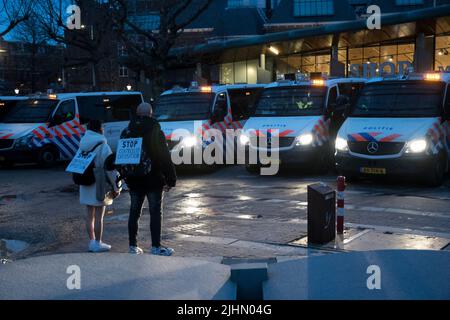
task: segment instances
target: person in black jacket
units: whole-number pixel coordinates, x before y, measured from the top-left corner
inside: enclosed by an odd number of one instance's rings
[[[125,178],[130,191],[131,203],[130,214],[128,222],[129,242],[129,252],[133,254],[142,254],[143,250],[138,246],[137,239],[139,221],[142,211],[143,204],[146,197],[149,203],[150,219],[150,227],[152,244],[151,253],[157,255],[169,256],[173,253],[174,249],[161,246],[162,210],[163,193],[168,191],[176,185],[176,172],[170,156],[165,137],[157,120],[152,117],[152,108],[150,104],[146,103],[141,103],[138,107],[136,113],[137,117],[130,122],[128,128],[132,136],[143,137],[143,147],[150,158],[151,162],[151,172],[144,176]]]

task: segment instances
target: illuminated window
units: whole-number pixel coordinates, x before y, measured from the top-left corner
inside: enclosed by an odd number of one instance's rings
[[[317,16],[334,15],[334,5],[332,0],[294,0],[294,16]]]
[[[119,65],[119,77],[128,77],[128,68],[125,66],[121,65],[120,67]]]
[[[120,57],[127,56],[127,52],[126,47],[124,44],[118,44],[118,56]]]
[[[436,45],[435,60],[435,69],[438,70],[450,70],[450,36],[439,36],[441,37],[436,37],[436,42],[435,47]]]

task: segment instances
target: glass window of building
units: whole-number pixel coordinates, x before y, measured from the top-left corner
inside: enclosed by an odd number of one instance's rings
[[[436,41],[435,46],[436,46],[435,57],[435,69],[438,70],[446,70],[448,66],[449,68],[450,66],[450,36],[438,36],[440,37],[436,37]]]
[[[125,66],[121,65],[120,67],[119,65],[119,77],[128,77],[128,68]]]
[[[226,63],[221,65],[220,76],[220,82],[223,84],[233,84],[234,82],[234,68],[233,63]]]
[[[334,15],[334,5],[333,0],[294,0],[294,16],[319,16]]]
[[[234,63],[234,77],[235,75],[234,83],[247,83],[247,74],[246,61],[240,61]]]
[[[414,44],[401,44],[403,45],[398,45],[398,61],[407,61],[411,63],[413,63],[414,59]]]
[[[329,73],[330,69],[330,62],[331,58],[330,54],[325,54],[327,55],[319,55],[315,56],[316,59],[315,72]]]
[[[243,83],[254,84],[258,83],[258,59],[248,60],[240,61],[229,63],[222,64],[220,67],[220,83],[225,84],[230,84]]]

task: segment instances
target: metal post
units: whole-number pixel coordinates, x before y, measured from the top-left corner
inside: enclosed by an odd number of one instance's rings
[[[337,179],[337,228],[337,234],[343,234],[344,232],[344,193],[346,184],[345,183],[345,177],[340,175]]]

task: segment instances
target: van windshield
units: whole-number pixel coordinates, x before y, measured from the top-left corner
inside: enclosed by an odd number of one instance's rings
[[[170,121],[193,120],[201,120],[208,119],[210,116],[211,105],[213,98],[213,93],[182,93],[180,94],[174,94],[164,95],[160,97],[155,109],[154,115],[158,121]]]
[[[434,117],[439,116],[442,104],[444,91],[444,84],[441,82],[434,82],[418,80],[416,81],[391,81],[369,84],[364,88],[351,115],[355,117]]]
[[[0,120],[2,120],[6,115],[8,113],[13,109],[20,100],[4,100],[0,99]]]
[[[326,87],[301,86],[295,87],[284,87],[272,88],[264,90],[257,105],[255,116],[307,116],[322,115],[324,103],[326,92]]]
[[[51,114],[55,107],[58,103],[58,100],[42,99],[27,99],[29,100],[24,100],[17,103],[16,107],[11,110],[4,118],[2,122],[7,123],[43,123],[48,121]]]

